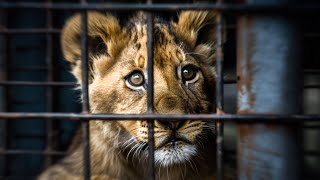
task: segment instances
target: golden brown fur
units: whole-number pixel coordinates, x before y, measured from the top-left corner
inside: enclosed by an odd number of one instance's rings
[[[206,11],[186,11],[180,13],[178,22],[166,22],[160,19],[155,20],[154,41],[154,104],[156,113],[173,114],[208,113],[214,109],[214,56],[215,35],[214,24],[214,13]],[[91,113],[141,114],[147,112],[146,100],[147,96],[146,88],[147,84],[147,51],[146,46],[147,40],[145,18],[144,13],[139,13],[131,19],[127,26],[121,26],[116,18],[111,15],[106,15],[96,12],[88,12],[88,26],[90,66],[90,77],[89,92]],[[184,122],[155,121],[155,147],[156,179],[208,179],[214,177],[215,167],[215,155],[214,124],[208,122],[188,120]],[[147,123],[143,121],[103,121],[95,120],[90,122],[90,129],[91,167],[92,179],[147,179]],[[39,179],[69,180],[82,179],[82,151],[81,132],[75,138],[67,156],[57,164],[51,167],[42,174]],[[76,15],[69,19],[63,30],[61,39],[64,56],[72,64],[72,71],[79,83],[81,82],[80,41],[80,16]],[[169,137],[172,138],[170,142],[164,143]]]

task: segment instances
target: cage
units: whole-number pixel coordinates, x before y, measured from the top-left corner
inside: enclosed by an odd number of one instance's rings
[[[216,179],[224,179],[224,164],[228,163],[236,172],[237,179],[316,179],[320,177],[319,171],[320,157],[319,153],[320,145],[318,139],[320,114],[320,64],[318,52],[319,28],[318,24],[320,5],[316,0],[302,1],[275,1],[257,0],[235,1],[231,0],[219,1],[125,1],[100,0],[62,1],[35,1],[0,0],[0,165],[0,179],[34,179],[46,168],[55,163],[64,156],[75,131],[80,128],[86,135],[83,141],[89,142],[88,120],[98,118],[103,120],[140,119],[148,120],[149,131],[153,132],[153,119],[198,119],[215,121],[217,126],[217,138],[212,140],[217,144],[217,160]],[[217,27],[216,58],[217,63],[216,98],[217,108],[227,114],[205,114],[165,115],[153,114],[153,105],[152,86],[147,90],[151,96],[148,99],[148,114],[140,115],[102,114],[90,114],[86,86],[82,90],[84,96],[82,106],[79,100],[80,92],[74,90],[76,84],[65,61],[63,61],[59,40],[62,26],[67,18],[76,12],[81,12],[83,16],[83,50],[87,49],[86,44],[86,14],[88,10],[115,12],[120,18],[133,11],[142,10],[148,12],[148,36],[152,30],[152,18],[158,15],[170,17],[180,10],[217,10],[216,29]],[[89,143],[84,144],[84,178],[90,180],[89,155]],[[152,84],[152,56],[149,56],[149,79]],[[154,168],[151,163],[148,171],[150,179],[154,179]],[[88,84],[87,70],[83,70],[83,84]],[[222,28],[227,30],[226,43],[222,41]],[[149,146],[153,148],[153,133],[149,133]],[[149,44],[148,54],[152,54],[152,40]],[[84,53],[82,61],[86,62],[87,58]],[[153,154],[154,150],[150,148],[148,153]],[[149,162],[153,162],[152,155]]]

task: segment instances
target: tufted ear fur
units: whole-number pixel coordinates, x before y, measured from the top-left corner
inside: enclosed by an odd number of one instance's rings
[[[125,29],[121,27],[118,20],[114,16],[110,15],[105,15],[101,13],[95,12],[88,12],[88,42],[89,62],[89,66],[91,68],[92,58],[100,54],[105,54],[114,59],[120,52],[124,44],[125,44],[124,39]],[[63,52],[65,59],[71,63],[72,67],[72,71],[79,83],[81,80],[81,18],[80,14],[76,14],[67,21],[62,31],[61,39],[61,43]]]
[[[186,43],[187,47],[191,50],[193,54],[197,55],[200,59],[207,60],[209,59],[212,64],[212,56],[214,56],[214,47],[216,39],[215,22],[216,13],[213,11],[182,11],[179,15],[178,22],[172,22],[173,29],[177,37],[181,39],[182,41]]]

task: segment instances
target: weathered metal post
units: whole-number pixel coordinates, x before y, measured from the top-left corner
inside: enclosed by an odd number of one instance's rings
[[[299,58],[300,56],[300,34],[293,20],[280,15],[260,14],[240,15],[237,22],[237,55],[238,97],[238,114],[295,114],[300,113],[301,108],[301,79]],[[263,124],[240,124],[238,130],[238,176],[240,180],[253,179],[262,179],[291,180],[300,179],[300,170],[299,165],[301,156],[299,148],[300,138],[299,128],[295,125],[287,126],[276,124]],[[247,4],[260,4],[277,5],[280,3],[289,3],[290,0],[243,0]]]

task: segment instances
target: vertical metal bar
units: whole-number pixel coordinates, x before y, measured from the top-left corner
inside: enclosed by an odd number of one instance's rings
[[[52,34],[47,33],[46,36],[46,53],[47,73],[47,81],[51,83],[54,79],[54,66],[52,48],[53,41],[52,36]],[[46,123],[47,134],[46,145],[46,151],[50,151],[54,150],[54,130],[53,123],[55,123],[51,120],[47,120]],[[47,102],[46,104],[47,108],[47,112],[53,112],[53,93],[54,91],[52,86],[48,86],[47,89],[46,94],[46,98]],[[52,11],[49,9],[47,9],[47,19],[46,17],[47,25],[47,29],[51,29],[53,25],[52,22]],[[53,158],[50,154],[46,154],[45,161],[45,168],[49,166],[53,163]],[[51,3],[51,0],[47,0],[47,3]]]
[[[216,82],[216,108],[217,108],[216,112],[219,114],[224,111],[223,110],[224,103],[223,98],[224,98],[223,83],[223,37],[222,16],[221,12],[217,12],[216,19],[216,71],[217,75]],[[217,170],[216,168],[217,174],[217,180],[223,180],[224,173],[223,164],[223,136],[224,126],[223,122],[218,121],[216,124],[217,135],[216,140],[217,147],[216,151],[216,155],[217,159],[216,158]],[[218,0],[217,3],[220,4],[224,1]]]
[[[13,66],[15,58],[14,55],[15,44],[14,44],[12,35],[7,35],[5,39],[5,57],[6,55],[5,62],[6,66],[5,69],[6,79],[7,81],[11,79],[11,74],[9,69]],[[10,125],[12,121],[5,120],[4,132],[5,137],[4,138],[5,142],[4,146],[5,144],[4,150],[6,150],[8,146],[14,146],[15,142],[14,141],[14,135],[10,130]],[[9,86],[6,86],[5,91],[5,96],[6,94],[5,101],[4,100],[5,104],[4,110],[8,112],[11,110],[11,104],[13,97],[11,89],[13,89]],[[10,174],[10,171],[12,160],[11,158],[5,158],[5,162],[6,166],[4,170],[5,172],[5,176]],[[7,22],[9,17],[8,15],[6,18]]]
[[[148,81],[147,92],[148,96],[147,101],[148,109],[148,113],[152,114],[154,111],[154,79],[153,74],[154,76],[153,69],[153,27],[153,16],[151,12],[147,12],[147,47],[148,55],[147,53],[148,59],[148,72],[147,70],[148,76]],[[150,180],[151,180],[155,179],[154,164],[154,121],[149,119],[148,124],[148,148],[149,146],[148,153],[148,176]],[[148,4],[152,4],[152,0],[148,0],[147,2]]]
[[[87,17],[87,13],[86,11],[81,13],[81,49],[82,73],[82,111],[85,113],[89,113],[89,105],[88,86],[89,81],[88,78],[88,54],[88,36],[87,38],[88,29],[87,24],[88,26]],[[82,4],[86,4],[86,0],[81,0]]]
[[[88,77],[88,38],[87,36],[88,32],[87,11],[85,11],[81,13],[81,57],[82,64],[81,62],[82,68],[82,113],[86,114],[89,113],[89,103],[88,86],[89,82]],[[90,136],[89,125],[89,121],[82,121],[81,124],[82,124],[83,140],[83,171],[84,179],[86,180],[90,180],[91,175],[90,158]],[[81,4],[86,4],[86,0],[81,0]]]
[[[7,43],[6,37],[8,36],[4,35],[0,37],[0,81],[4,81],[8,80],[8,68],[7,63],[8,59],[6,55],[6,50],[7,46],[6,41]],[[1,119],[0,122],[0,151],[5,151],[7,147],[7,120],[5,119]],[[0,111],[4,111],[4,112],[8,111],[8,103],[7,98],[8,86],[3,86],[5,87],[0,87]],[[6,155],[2,155],[1,157],[0,155],[0,174],[1,176],[5,176],[7,171],[7,157]],[[0,25],[6,26],[6,10],[1,10],[0,13]],[[1,3],[2,0],[0,0]]]
[[[301,86],[300,65],[299,61],[300,55],[300,44],[298,28],[291,19],[272,15],[243,15],[238,18],[237,29],[237,55],[238,95],[238,114],[293,114],[300,113],[302,87]],[[273,124],[263,124],[244,124],[238,126],[237,157],[238,155],[238,175],[240,180],[255,179],[294,180],[300,179],[300,151],[299,147],[300,139],[300,131],[298,127],[293,124],[289,126]],[[247,0],[243,2],[251,4],[255,3],[259,4],[264,3],[272,4],[289,3],[289,1],[275,0],[266,1],[260,0]]]

